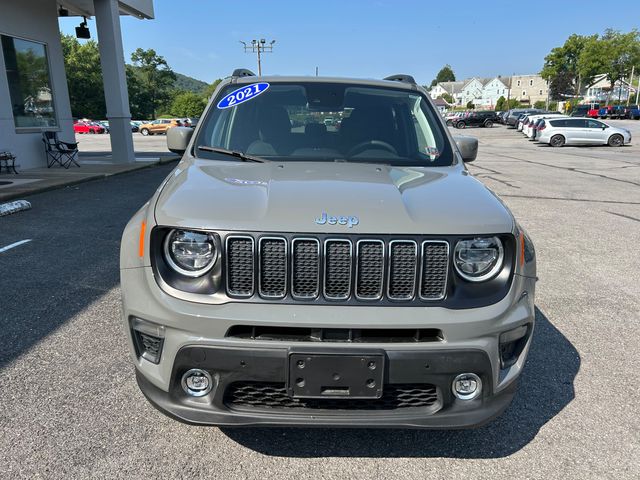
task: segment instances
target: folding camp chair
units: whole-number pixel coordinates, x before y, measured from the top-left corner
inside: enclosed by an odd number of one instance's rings
[[[68,169],[72,163],[79,167],[80,166],[76,161],[78,153],[78,143],[65,142],[58,139],[57,132],[51,131],[44,131],[42,140],[44,142],[47,159],[47,167],[49,168],[56,164]]]

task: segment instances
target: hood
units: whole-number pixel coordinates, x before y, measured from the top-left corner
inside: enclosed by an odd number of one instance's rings
[[[459,166],[434,168],[398,167],[371,164],[315,162],[253,163],[188,159],[177,166],[158,198],[155,211],[157,224],[185,228],[238,231],[379,234],[483,234],[512,232],[513,220],[509,211],[493,193]]]

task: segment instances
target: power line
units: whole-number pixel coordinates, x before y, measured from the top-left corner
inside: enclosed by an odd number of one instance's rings
[[[258,76],[262,76],[261,61],[261,54],[267,52],[273,52],[273,45],[276,41],[272,39],[269,43],[263,38],[259,40],[253,39],[249,44],[248,42],[240,41],[244,47],[245,53],[257,53]]]

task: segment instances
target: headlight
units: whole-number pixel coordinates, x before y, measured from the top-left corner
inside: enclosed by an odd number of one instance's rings
[[[214,239],[212,235],[207,233],[176,229],[171,231],[167,236],[164,245],[164,252],[167,263],[177,272],[183,275],[191,277],[198,277],[204,274],[212,268],[217,258],[217,253]]]
[[[479,282],[490,279],[499,271],[502,266],[504,255],[503,245],[500,239],[496,237],[486,237],[469,240],[462,240],[457,243],[454,252],[454,263],[456,270],[461,277],[469,281],[475,282]]]

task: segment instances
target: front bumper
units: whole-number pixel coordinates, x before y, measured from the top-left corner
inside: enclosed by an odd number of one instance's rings
[[[431,404],[392,409],[369,408],[373,405],[382,405],[381,401],[373,400],[365,407],[349,410],[325,409],[322,402],[315,402],[313,409],[292,407],[290,400],[281,404],[271,396],[268,406],[260,402],[260,397],[248,395],[243,403],[228,394],[236,384],[263,385],[286,385],[289,348],[258,349],[196,346],[182,348],[175,359],[171,385],[167,393],[154,385],[137,370],[137,381],[143,393],[156,408],[173,418],[191,424],[227,426],[315,426],[441,428],[463,428],[479,426],[494,418],[507,408],[516,390],[516,380],[496,395],[492,390],[492,374],[491,363],[486,353],[480,350],[472,350],[428,352],[423,350],[407,351],[386,350],[385,389],[395,385],[434,385],[437,389],[437,398]],[[208,371],[213,378],[214,387],[208,395],[198,398],[188,396],[181,387],[181,376],[192,367]],[[476,372],[486,386],[479,397],[473,400],[459,400],[452,394],[451,383],[456,375],[464,371]],[[349,352],[371,352],[365,346]],[[319,353],[328,349],[316,347],[308,350]]]
[[[312,306],[236,303],[209,305],[185,301],[167,295],[156,285],[151,267],[121,269],[125,328],[140,387],[150,402],[169,415],[183,421],[198,424],[233,425],[392,426],[435,428],[460,428],[480,425],[500,414],[511,402],[531,341],[531,328],[525,347],[514,364],[503,369],[500,363],[499,337],[502,333],[526,324],[533,327],[535,278],[515,275],[509,293],[495,304],[480,308],[454,310],[438,307]],[[299,347],[340,353],[382,351],[387,359],[384,380],[385,386],[399,384],[429,384],[438,388],[438,403],[425,408],[403,408],[392,411],[365,411],[331,412],[302,409],[263,409],[230,407],[224,396],[226,388],[234,382],[286,383],[289,351]],[[226,336],[231,328],[240,325],[258,325],[262,326],[369,329],[382,328],[432,328],[442,331],[443,340],[423,343],[323,343],[239,339]],[[160,361],[154,364],[139,356],[135,350],[130,322],[133,316],[165,327],[165,334]],[[216,383],[216,388],[203,398],[187,397],[180,384],[182,374],[192,368],[203,368],[210,372]],[[483,392],[479,398],[466,401],[456,400],[451,391],[452,378],[463,372],[475,373],[482,378]]]

